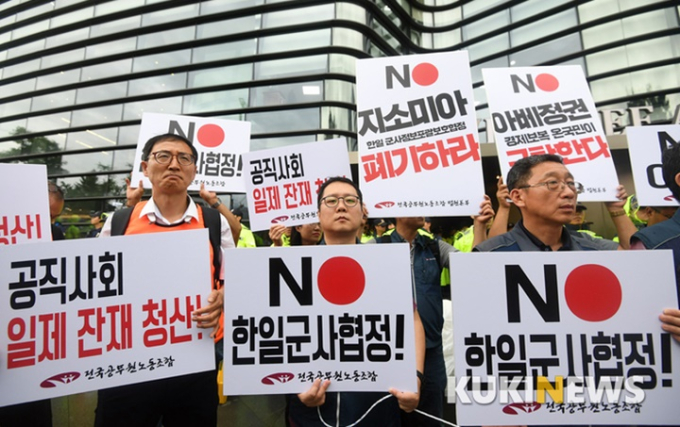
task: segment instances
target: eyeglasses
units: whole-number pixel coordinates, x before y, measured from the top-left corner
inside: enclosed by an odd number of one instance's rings
[[[553,191],[560,191],[567,187],[571,190],[578,194],[583,193],[584,189],[583,185],[581,183],[572,181],[567,181],[549,180],[551,181],[541,182],[536,184],[517,187],[519,189],[529,188],[533,187],[542,186],[546,186],[548,190]]]
[[[194,164],[195,160],[193,155],[186,153],[179,153],[175,155],[168,151],[159,151],[151,154],[157,163],[162,164],[167,164],[171,162],[173,157],[176,157],[179,164],[183,166],[188,166]]]
[[[338,206],[340,200],[344,200],[343,201],[346,207],[351,208],[358,205],[360,199],[356,196],[347,196],[341,197],[331,196],[327,196],[321,199],[326,206],[330,208],[334,208]]]

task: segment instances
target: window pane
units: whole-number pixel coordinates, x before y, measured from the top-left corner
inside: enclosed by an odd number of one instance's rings
[[[531,24],[523,26],[511,31],[511,40],[512,46],[518,46],[537,39],[577,25],[577,20],[575,11],[571,9],[540,20]]]
[[[191,52],[190,48],[185,50],[175,51],[163,53],[158,53],[151,55],[134,58],[133,65],[133,72],[147,71],[151,70],[172,68],[173,67],[190,64]]]
[[[237,42],[220,44],[202,47],[193,49],[192,63],[200,63],[220,60],[226,57],[239,57],[253,55],[256,53],[256,39],[250,39]]]
[[[120,33],[129,30],[135,29],[140,27],[141,17],[139,16],[132,16],[130,17],[116,20],[90,26],[91,33],[91,37],[97,37],[105,35]]]
[[[286,77],[300,75],[306,75],[325,72],[327,69],[327,55],[318,55],[309,57],[289,58],[281,60],[268,61],[255,64],[255,80],[280,77]]]
[[[114,83],[92,87],[83,88],[77,90],[76,104],[81,104],[106,100],[109,99],[123,98],[126,96],[127,88],[127,82],[121,82],[117,83]]]
[[[251,88],[251,96],[250,107],[265,106],[280,105],[320,101],[323,99],[322,86],[322,82],[308,82],[304,83],[297,83]]]
[[[82,70],[81,81],[86,81],[99,79],[112,76],[125,75],[129,73],[132,65],[132,59],[126,59],[118,61],[101,64],[85,67]]]
[[[146,27],[146,26],[172,22],[194,17],[198,16],[199,4],[191,4],[183,6],[170,8],[171,9],[161,10],[142,15],[142,25]]]
[[[36,111],[61,107],[73,105],[75,98],[75,90],[70,90],[36,97],[33,98],[32,107],[32,111]]]
[[[122,105],[115,105],[105,107],[91,108],[83,110],[78,110],[73,112],[72,125],[74,127],[106,123],[117,122],[121,120],[122,114]]]
[[[147,94],[160,93],[170,91],[178,90],[186,88],[186,73],[171,73],[166,75],[162,75],[139,79],[131,80],[129,83],[129,96]]]
[[[72,63],[80,61],[84,59],[85,51],[85,47],[80,49],[72,50],[66,52],[42,57],[41,64],[41,69]]]
[[[37,80],[37,90],[61,86],[78,82],[80,79],[80,69],[75,69],[38,77]]]
[[[233,19],[225,21],[221,21],[198,25],[196,38],[201,39],[241,33],[255,30],[260,28],[260,22],[261,20],[259,15]]]
[[[64,113],[59,113],[28,118],[27,129],[31,132],[38,132],[68,128],[70,124],[70,112],[62,112]]]
[[[531,66],[545,63],[546,62],[581,50],[581,44],[579,34],[572,34],[553,41],[542,44],[510,55],[510,64],[513,66]]]
[[[157,33],[148,34],[139,36],[139,39],[137,47],[139,49],[143,49],[161,46],[166,46],[194,39],[195,27],[188,27],[165,31]]]
[[[259,49],[260,53],[269,53],[294,50],[299,49],[305,49],[330,45],[330,29],[311,31],[287,34],[276,36],[265,37],[260,40],[260,45]]]
[[[189,75],[188,88],[194,88],[221,85],[225,84],[249,81],[252,80],[252,64],[242,64],[237,66],[222,67],[190,72]]]
[[[301,24],[323,20],[328,20],[334,17],[334,4],[327,4],[322,5],[268,13],[264,14],[263,19],[263,28],[272,28],[282,26]]]
[[[316,108],[303,109],[284,111],[267,112],[246,114],[246,121],[252,122],[252,134],[256,134],[276,132],[286,132],[303,130],[318,129],[320,122],[320,110]]]
[[[183,114],[191,114],[244,108],[248,106],[248,89],[237,89],[237,90],[213,92],[184,96]]]
[[[80,41],[88,38],[89,34],[89,28],[84,28],[76,30],[61,34],[47,38],[46,48],[50,48]]]
[[[87,59],[112,55],[119,53],[130,52],[135,50],[136,42],[136,38],[131,38],[93,45],[88,46],[86,49],[86,57]]]
[[[125,104],[124,120],[140,120],[143,112],[152,112],[170,114],[181,114],[182,97],[173,97],[169,98],[166,98],[135,102]]]

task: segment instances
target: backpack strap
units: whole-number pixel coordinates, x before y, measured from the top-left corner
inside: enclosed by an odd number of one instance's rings
[[[124,235],[128,225],[131,215],[133,208],[127,207],[114,212],[111,221],[111,236],[117,236]]]
[[[208,228],[209,232],[209,238],[213,251],[213,258],[214,276],[213,278],[216,283],[220,279],[221,261],[221,214],[215,209],[204,208],[197,206],[198,208],[202,210],[203,219],[205,228]]]

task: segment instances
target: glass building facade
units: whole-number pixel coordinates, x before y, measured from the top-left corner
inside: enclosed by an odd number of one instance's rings
[[[125,1],[11,0],[0,4],[0,161],[47,163],[48,176],[66,189],[67,205],[73,213],[110,209],[125,196],[124,180],[131,171],[142,112],[153,112],[218,117],[252,122],[252,150],[346,136],[350,151],[356,151],[355,96],[355,59],[464,49],[469,52],[482,143],[493,139],[486,135],[484,121],[488,113],[480,69],[494,67],[578,64],[585,70],[598,108],[609,109],[654,106],[649,122],[669,123],[680,100],[680,8],[675,1],[625,0],[571,1],[550,0],[508,1],[397,0],[349,1],[297,0]]]

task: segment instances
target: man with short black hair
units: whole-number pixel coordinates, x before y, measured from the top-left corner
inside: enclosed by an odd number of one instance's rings
[[[507,182],[510,197],[514,205],[519,208],[522,218],[511,231],[492,238],[476,246],[473,250],[478,251],[561,251],[584,250],[606,250],[627,249],[630,236],[637,230],[621,208],[627,196],[622,186],[618,187],[617,202],[606,202],[606,206],[621,238],[621,246],[607,239],[596,239],[582,233],[570,233],[565,227],[571,220],[576,209],[577,197],[583,190],[583,185],[576,181],[559,156],[550,154],[525,157],[517,161],[508,173]]]
[[[289,410],[289,421],[292,426],[324,426],[318,414],[327,422],[344,426],[357,421],[371,406],[386,394],[378,392],[354,392],[326,393],[330,381],[317,379],[308,391],[292,397]],[[362,195],[357,185],[352,181],[343,177],[334,177],[327,180],[319,189],[317,203],[319,211],[318,216],[324,236],[320,244],[337,245],[358,244],[357,231],[361,229],[363,216]],[[410,412],[418,406],[418,394],[390,389],[389,392],[397,399],[389,399],[372,408],[366,417],[357,426],[363,427],[400,426],[400,408]],[[422,375],[425,346],[424,330],[416,309],[414,315],[416,342],[416,365],[419,387]]]
[[[204,372],[108,389],[99,391],[95,425],[99,427],[110,426],[143,426],[156,427],[161,421],[164,426],[215,426],[217,421],[217,373],[213,370]],[[175,231],[204,228],[207,212],[193,202],[186,192],[197,172],[196,164],[197,152],[191,142],[185,138],[174,134],[163,134],[150,139],[144,146],[141,165],[144,174],[151,181],[152,195],[150,200],[135,204],[125,230],[125,235]],[[211,335],[217,342],[223,334],[222,325],[223,291],[221,283],[214,282],[211,287],[207,305],[193,312],[192,317],[198,327],[213,329]],[[223,216],[215,214],[219,221],[221,250],[235,247],[230,227]],[[103,228],[100,237],[111,236],[113,219],[121,212],[117,212],[109,218]],[[211,257],[220,257],[222,252],[216,254],[211,245]],[[219,277],[219,273],[213,271],[213,277]],[[206,283],[206,290],[210,284]]]

